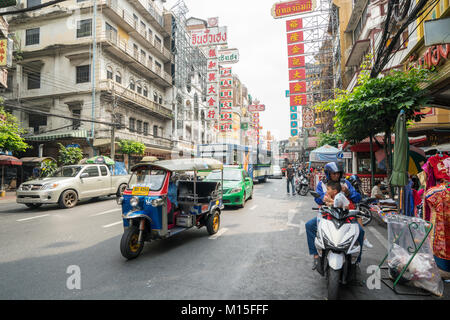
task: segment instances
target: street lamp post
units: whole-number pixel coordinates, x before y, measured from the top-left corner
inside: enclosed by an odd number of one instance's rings
[[[114,161],[115,155],[115,131],[117,124],[118,126],[115,110],[117,106],[118,100],[115,93],[115,88],[114,91],[114,97],[113,101],[112,110],[113,124],[111,128],[111,151],[110,156],[113,161]],[[131,83],[130,82],[126,88],[124,88],[124,89],[120,95],[121,96],[123,95],[126,90],[128,90],[129,87]],[[138,80],[135,82],[136,84],[141,83],[146,81],[144,80]]]

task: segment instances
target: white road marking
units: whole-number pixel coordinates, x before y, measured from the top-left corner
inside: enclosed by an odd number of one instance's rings
[[[253,210],[257,208],[258,206],[259,205],[255,205],[251,207],[250,210]]]
[[[122,223],[124,221],[120,221],[110,224],[102,226],[104,228],[108,228]]]
[[[91,217],[98,216],[114,212],[121,211],[121,208],[118,208],[114,209],[102,212],[92,215],[88,216]]]
[[[227,228],[223,228],[221,229],[215,234],[209,237],[209,239],[216,239],[220,236],[224,234],[224,233],[228,231],[228,229]]]
[[[383,245],[386,250],[388,250],[386,242],[388,241],[373,227],[368,227],[368,228],[371,232],[380,242]]]
[[[49,214],[45,214],[45,215],[36,216],[28,218],[20,219],[15,221],[20,222],[30,220],[43,217],[49,216]]]

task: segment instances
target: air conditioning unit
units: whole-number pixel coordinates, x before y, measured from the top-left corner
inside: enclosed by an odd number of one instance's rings
[[[39,126],[39,134],[44,133],[45,133],[46,129],[47,131],[47,126]]]

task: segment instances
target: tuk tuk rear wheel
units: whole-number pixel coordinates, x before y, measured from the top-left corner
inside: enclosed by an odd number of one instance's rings
[[[207,224],[206,223],[207,230],[210,235],[216,234],[218,232],[220,225],[220,215],[218,211],[216,210],[213,214],[208,217]]]
[[[127,229],[126,229],[121,239],[120,247],[121,253],[126,259],[130,260],[138,257],[142,250],[144,245],[144,243],[138,244],[139,234],[139,228],[135,226],[131,226]]]

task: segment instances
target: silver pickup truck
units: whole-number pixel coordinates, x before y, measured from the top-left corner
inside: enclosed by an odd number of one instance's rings
[[[113,176],[106,165],[87,164],[85,165],[76,165],[60,167],[52,176],[45,178],[36,180],[28,181],[20,185],[16,192],[16,202],[23,204],[31,208],[35,208],[39,207],[43,204],[57,204],[62,208],[71,208],[75,206],[80,199],[95,198],[102,196],[116,195],[120,196],[126,188],[130,175],[125,175]]]

